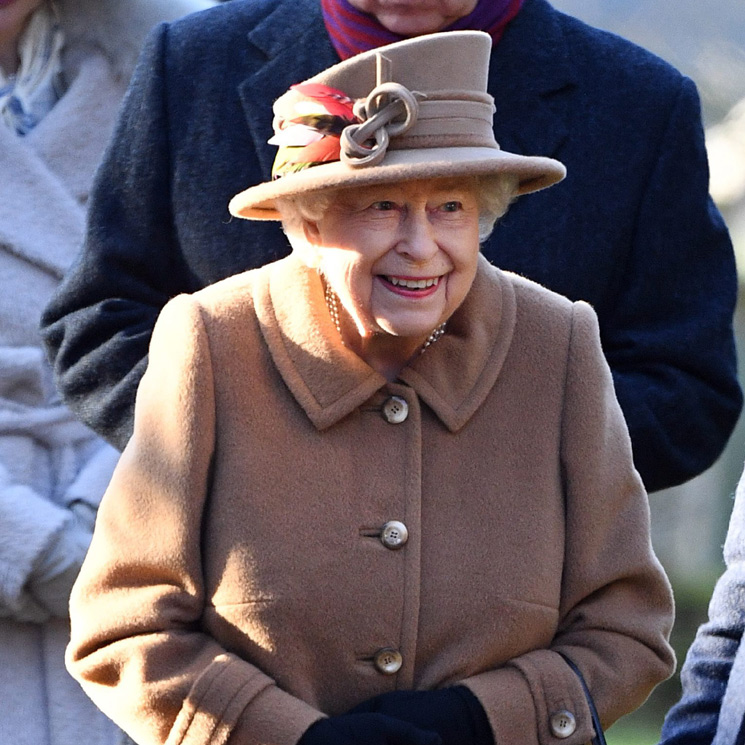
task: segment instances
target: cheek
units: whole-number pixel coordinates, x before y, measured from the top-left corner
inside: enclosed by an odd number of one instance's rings
[[[455,276],[455,280],[452,285],[449,300],[449,302],[459,305],[463,301],[470,290],[475,277],[477,267],[477,263],[474,261],[461,266]]]
[[[369,268],[359,255],[352,251],[346,250],[324,251],[321,257],[321,264],[320,268],[325,278],[344,305],[350,311],[366,301],[370,294],[371,282],[371,274]]]
[[[480,251],[479,234],[478,215],[474,212],[463,225],[457,226],[447,238],[447,243],[449,247],[448,253],[455,267],[463,271],[475,271]]]
[[[453,277],[454,281],[451,290],[451,294],[450,301],[459,304],[466,296],[473,282],[478,267],[479,251],[478,238],[476,234],[475,238],[471,236],[464,241],[464,245],[469,246],[469,248],[452,252],[451,257],[455,270]]]

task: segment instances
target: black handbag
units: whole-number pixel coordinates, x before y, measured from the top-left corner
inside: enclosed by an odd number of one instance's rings
[[[592,745],[606,745],[606,740],[594,702],[583,677],[580,671],[573,661],[559,651],[560,655],[577,676],[586,698],[590,710],[592,722],[595,734],[591,741]]]

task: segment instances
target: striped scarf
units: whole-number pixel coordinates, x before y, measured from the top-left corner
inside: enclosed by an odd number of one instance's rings
[[[357,54],[387,44],[399,41],[405,38],[386,29],[372,16],[357,10],[346,0],[321,0],[322,11],[326,28],[334,47],[342,60]],[[498,43],[508,23],[516,16],[524,0],[479,0],[474,10],[443,30],[484,30],[492,36],[494,46]]]
[[[6,75],[0,67],[0,121],[11,130],[22,136],[28,133],[53,107],[61,95],[60,73],[61,69],[61,50],[63,43],[63,35],[51,6],[45,2],[32,16],[20,39],[18,49],[21,64],[16,74]]]

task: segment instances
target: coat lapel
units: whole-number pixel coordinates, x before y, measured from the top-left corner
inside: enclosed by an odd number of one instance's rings
[[[53,109],[27,137],[29,144],[48,165],[51,170],[76,200],[82,203],[87,200],[94,173],[110,137],[119,106],[126,89],[126,81],[115,78],[110,65],[101,54],[90,53],[82,62],[78,72],[66,93]]]
[[[567,41],[559,25],[557,12],[543,0],[526,0],[522,10],[509,27],[493,55],[490,68],[489,87],[496,103],[495,130],[498,142],[503,149],[522,154],[555,157],[571,129],[571,95],[576,86],[576,74],[572,65]]]
[[[3,181],[0,185],[0,247],[61,278],[71,259],[72,245],[77,246],[82,238],[84,229],[84,210],[41,158],[25,143],[3,127],[0,127],[0,172],[14,174],[13,182]]]
[[[385,379],[344,346],[326,307],[323,288],[318,272],[308,269],[294,254],[267,267],[268,282],[258,284],[255,301],[256,311],[263,335],[278,371],[295,398],[316,427],[322,430],[336,423],[360,406],[385,384]]]
[[[481,406],[496,382],[512,343],[517,313],[516,297],[513,285],[501,271],[491,265],[481,256],[479,268],[473,285],[465,301],[449,320],[446,334],[400,373],[401,380],[410,385],[435,413],[451,432],[456,432],[463,427]]]
[[[521,11],[506,31],[492,58],[488,87],[495,98],[496,110],[494,125],[496,138],[502,148],[518,154],[548,156],[562,161],[576,151],[571,140],[579,132],[586,131],[586,126],[574,127],[578,90],[577,75],[565,34],[563,17],[544,0],[526,0]],[[567,180],[546,190],[520,197],[504,218],[498,221],[495,230],[483,247],[483,253],[495,265],[550,284],[546,273],[553,260],[562,261],[561,257],[533,249],[526,250],[526,240],[535,246],[547,246],[547,251],[556,251],[556,234],[572,234],[566,225],[577,208],[574,170],[569,162]]]
[[[247,44],[266,61],[238,86],[248,126],[254,141],[256,151],[265,179],[269,179],[276,149],[266,143],[272,135],[272,103],[293,84],[298,83],[340,61],[332,47],[325,29],[317,0],[280,0],[273,8],[271,13],[253,28],[247,39]],[[304,18],[303,24],[298,22],[298,18]]]
[[[45,119],[26,138],[19,138],[0,126],[0,172],[15,174],[12,182],[0,183],[0,245],[16,255],[61,278],[77,252],[83,237],[85,222],[85,204],[92,175],[109,137],[121,92],[113,93],[115,89],[108,78],[107,66],[102,58],[93,57],[83,67],[67,92]]]

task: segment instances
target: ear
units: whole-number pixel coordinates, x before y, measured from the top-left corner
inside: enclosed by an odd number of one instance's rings
[[[320,232],[317,222],[304,219],[302,219],[302,239],[300,234],[296,233],[296,239],[290,241],[294,252],[298,254],[302,261],[311,269],[318,269],[320,265],[320,253],[318,249],[320,245]]]
[[[317,221],[314,221],[303,218],[302,222],[303,232],[305,238],[309,245],[316,247],[321,245],[321,239],[319,226]]]

